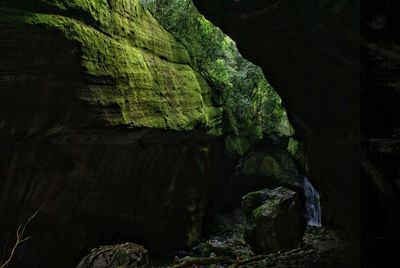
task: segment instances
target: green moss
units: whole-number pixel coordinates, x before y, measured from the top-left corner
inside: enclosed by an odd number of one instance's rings
[[[263,215],[267,215],[271,213],[273,214],[279,212],[279,207],[280,201],[281,200],[272,198],[273,199],[269,199],[262,205],[253,210],[253,215],[255,219],[262,217]]]
[[[290,153],[292,157],[297,158],[297,154],[299,153],[300,146],[299,148],[299,142],[294,139],[295,138],[290,138],[288,144],[287,149],[289,153]]]
[[[282,178],[286,177],[284,171],[283,171],[281,166],[275,158],[271,156],[260,156],[254,155],[250,157],[244,162],[243,171],[244,173],[250,175],[261,174],[265,176],[273,177],[278,178]]]
[[[282,169],[279,163],[274,158],[269,156],[265,156],[262,160],[259,167],[260,171],[258,172],[263,173],[271,174],[271,176],[275,177],[279,177],[283,174]]]
[[[253,210],[253,214],[254,218],[257,218],[262,217],[265,211],[265,208],[262,206],[260,206]]]
[[[199,13],[191,0],[172,0],[166,1],[142,0],[143,4],[150,10],[163,26],[185,45],[201,73],[214,90],[214,101],[224,107],[223,130],[224,136],[228,136],[225,143],[228,151],[242,155],[250,146],[265,136],[290,136],[292,132],[286,113],[281,104],[281,100],[264,76],[262,70],[244,59],[240,54],[235,43],[218,28],[208,21]]]
[[[165,31],[149,13],[143,9],[137,0],[94,1],[80,0],[65,1],[57,0],[36,0],[31,6],[32,12],[13,10],[1,8],[0,22],[10,24],[14,27],[39,27],[51,31],[55,30],[63,33],[66,38],[80,44],[82,55],[82,66],[92,82],[88,83],[87,88],[78,92],[79,98],[100,109],[104,121],[111,126],[124,125],[136,127],[149,127],[179,130],[190,130],[196,127],[206,128],[210,134],[217,135],[221,134],[221,108],[214,107],[210,90],[206,83],[191,66],[191,60],[185,48],[177,42],[169,33]],[[54,14],[38,13],[37,8],[42,5],[51,10]],[[104,78],[111,79],[112,83],[106,84],[99,82]],[[17,6],[6,1],[5,6]]]

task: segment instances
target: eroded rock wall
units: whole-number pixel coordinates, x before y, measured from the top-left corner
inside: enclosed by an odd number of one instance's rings
[[[100,244],[115,243],[120,239],[129,239],[143,244],[154,254],[193,243],[200,236],[202,223],[208,204],[211,181],[224,177],[219,170],[233,170],[232,159],[224,155],[223,142],[219,140],[221,111],[212,101],[212,91],[194,68],[185,48],[175,41],[136,0],[90,1],[3,1],[0,5],[0,145],[1,247],[12,245],[16,228],[37,210],[41,209],[27,230],[27,235],[32,236],[28,243],[16,253],[14,267],[74,267],[88,250]]]

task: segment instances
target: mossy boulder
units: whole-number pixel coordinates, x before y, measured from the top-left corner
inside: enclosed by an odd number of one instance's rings
[[[306,223],[302,208],[298,196],[295,192],[285,188],[281,187],[272,190],[267,189],[249,193],[242,198],[242,208],[246,216],[245,231],[245,240],[251,247],[254,252],[262,254],[267,253],[274,252],[291,247],[300,242],[305,231],[306,227]]]
[[[131,243],[125,243],[125,244],[105,246],[100,247],[92,250],[88,255],[84,257],[78,265],[77,268],[144,268],[149,268],[151,267],[149,255],[147,250],[142,246],[137,244]]]

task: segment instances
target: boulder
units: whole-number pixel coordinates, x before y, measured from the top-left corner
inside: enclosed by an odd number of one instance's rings
[[[246,216],[246,220],[244,228],[246,241],[251,247],[254,252],[262,254],[273,252],[288,248],[296,244],[301,240],[306,228],[306,222],[300,201],[297,193],[288,189],[281,187],[272,190],[266,189],[249,193],[242,198],[242,208]]]
[[[148,252],[143,246],[137,244],[131,243],[127,243],[123,244],[117,245],[102,246],[98,248],[93,249],[89,254],[84,257],[78,265],[77,268],[108,268],[112,267],[125,268],[144,268],[151,267]]]

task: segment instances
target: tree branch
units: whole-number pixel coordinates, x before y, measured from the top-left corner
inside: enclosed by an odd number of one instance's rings
[[[19,245],[25,242],[31,238],[31,236],[27,237],[24,238],[24,235],[25,231],[31,220],[35,218],[38,213],[43,207],[38,210],[34,211],[36,212],[28,218],[24,225],[19,225],[16,232],[16,240],[7,259],[4,263],[0,264],[0,268],[6,268],[10,263]]]

